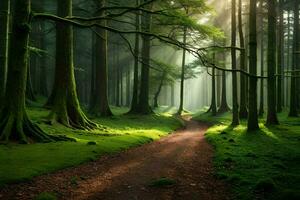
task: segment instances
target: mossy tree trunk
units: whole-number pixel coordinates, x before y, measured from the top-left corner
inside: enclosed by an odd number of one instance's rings
[[[138,99],[139,77],[139,67],[140,49],[140,38],[139,34],[136,34],[135,37],[135,47],[134,52],[135,56],[134,63],[134,68],[133,93],[131,102],[131,106],[130,113],[136,113],[138,109]],[[136,31],[140,31],[140,13],[136,13]],[[136,5],[137,7],[140,3],[140,0],[136,0]]]
[[[231,37],[231,47],[232,45],[231,52],[232,66],[232,70],[236,70],[237,69],[236,58],[236,49],[233,47],[236,47],[236,0],[232,0],[232,6],[231,25],[231,32],[232,30]],[[232,109],[233,113],[232,117],[232,121],[231,125],[235,126],[239,125],[239,113],[238,96],[237,79],[237,75],[236,71],[233,71],[232,74],[232,99],[233,107]]]
[[[249,84],[249,94],[248,99],[249,97],[249,107],[248,122],[247,127],[248,131],[254,131],[259,129],[258,121],[257,104],[257,77],[254,76],[257,74],[257,30],[256,26],[257,22],[256,23],[257,17],[257,0],[251,0],[250,3],[249,27],[249,70],[250,74],[255,75],[248,78],[250,79]]]
[[[73,30],[72,25],[66,24],[62,24],[61,22],[57,22],[56,37],[56,59],[55,78],[54,85],[51,97],[49,106],[51,106],[51,111],[49,115],[49,119],[51,123],[60,123],[66,126],[81,129],[91,129],[96,127],[97,125],[89,120],[83,112],[80,106],[79,101],[77,96],[75,78],[74,74],[73,51]],[[72,0],[57,0],[58,10],[58,15],[62,17],[72,16]]]
[[[158,108],[159,106],[158,102],[158,98],[161,92],[162,88],[163,87],[166,76],[166,72],[163,72],[159,83],[158,88],[154,96],[154,105],[153,103],[154,108]]]
[[[108,101],[108,80],[107,57],[107,31],[103,29],[99,28],[95,28],[96,33],[97,31],[96,45],[95,52],[96,50],[95,59],[96,64],[95,75],[95,92],[93,97],[91,98],[94,98],[93,103],[90,108],[90,113],[96,116],[101,117],[106,117],[111,116],[113,115],[110,109]],[[97,6],[97,8],[101,9],[105,4],[105,0],[96,0],[95,2]],[[106,22],[107,21],[103,20],[98,23],[100,23],[105,26],[106,26]],[[102,16],[104,12],[99,12],[98,11],[97,16]]]
[[[276,2],[273,0],[268,0],[268,53],[268,96],[267,94],[268,100],[268,109],[266,125],[274,125],[279,124],[277,117],[276,108],[276,78],[275,74],[276,68],[276,40],[277,42],[276,33],[276,23],[277,19]]]
[[[150,114],[153,112],[149,104],[149,84],[150,68],[151,48],[151,37],[147,35],[142,35],[142,62],[141,77],[141,81],[139,99],[138,113],[141,114]],[[142,19],[143,17],[143,21],[142,23],[143,27],[143,31],[148,32],[152,31],[151,30],[152,17],[150,13],[143,12]],[[152,5],[148,5],[147,7],[151,10]]]
[[[3,98],[5,94],[6,79],[7,73],[7,68],[8,48],[8,40],[9,20],[10,4],[10,0],[2,0],[0,4],[0,26],[1,24],[0,33],[0,103],[4,102],[3,101]]]
[[[264,35],[265,31],[264,30],[264,13],[263,15],[264,10],[263,6],[264,2],[264,0],[260,0],[260,15],[261,13],[260,20],[260,33],[261,31],[260,38],[260,63],[261,73],[260,71],[261,76],[264,76],[265,60],[265,51],[264,49],[265,47],[264,42],[265,44]],[[264,112],[264,79],[260,79],[259,84],[260,82],[260,101],[258,113],[259,116],[263,116]]]
[[[299,6],[300,2],[298,1],[294,1],[294,25],[293,44],[293,52],[292,67],[292,71],[299,69],[300,64],[299,64],[300,38],[299,16]],[[297,78],[295,77],[297,74],[298,73],[294,72],[293,71],[291,79],[290,98],[290,107],[289,116],[292,117],[296,117],[298,116],[297,103],[298,105],[297,98]]]
[[[246,61],[245,40],[243,30],[242,10],[242,0],[239,0],[238,13],[238,25],[240,42],[240,46],[242,50],[241,49],[240,56],[240,66],[241,70],[246,71],[247,71],[246,62]],[[243,74],[241,74],[240,77],[240,104],[239,117],[242,119],[246,119],[248,115],[247,104],[246,96],[247,90],[246,85],[247,77]]]
[[[218,110],[218,113],[224,113],[230,110],[228,105],[227,102],[227,96],[226,81],[226,72],[224,71],[222,71],[222,91],[221,102],[220,106]]]
[[[28,48],[30,25],[30,8],[31,0],[16,0],[13,8],[12,25],[12,32],[10,40],[9,51],[8,69],[7,86],[4,102],[4,106],[1,111],[0,116],[0,141],[6,142],[10,141],[14,141],[22,143],[39,142],[49,142],[58,139],[68,139],[64,137],[60,138],[45,134],[40,128],[31,122],[26,112],[25,103],[26,84],[28,67]]]
[[[180,97],[179,108],[177,112],[178,115],[181,115],[183,110],[184,102],[184,91],[185,75],[185,71],[186,55],[186,49],[183,49],[182,64],[181,69],[182,67],[181,72],[180,93]],[[183,44],[186,44],[187,36],[187,27],[184,27],[183,36]]]
[[[279,75],[277,78],[277,112],[282,112],[283,102],[283,89],[284,84],[283,77],[284,57],[284,14],[283,9],[284,3],[283,5],[283,0],[279,0],[278,6],[279,16],[278,35],[278,39],[277,58],[277,74]]]

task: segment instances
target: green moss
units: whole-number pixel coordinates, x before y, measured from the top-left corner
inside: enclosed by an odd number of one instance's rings
[[[246,132],[246,121],[241,121],[241,125],[234,128],[230,126],[231,118],[231,113],[227,113],[213,118],[210,114],[197,113],[194,118],[201,121],[213,122],[215,124],[206,132],[205,136],[208,142],[212,144],[215,148],[214,164],[217,177],[224,179],[231,184],[235,199],[246,200],[250,200],[258,198],[268,199],[295,199],[295,195],[299,194],[300,188],[300,122],[299,118],[288,118],[286,113],[279,114],[279,119],[282,125],[269,127],[264,126],[265,121],[261,120],[260,125],[261,130],[250,134]],[[264,195],[260,197],[262,189]],[[268,190],[268,196],[264,193]],[[288,196],[285,198],[281,198],[281,196]],[[290,194],[291,198],[287,198]]]
[[[77,142],[61,142],[42,144],[20,145],[14,144],[4,145],[0,145],[0,185],[16,182],[28,180],[35,176],[55,171],[61,169],[81,164],[82,163],[95,160],[104,154],[112,154],[126,149],[144,144],[160,138],[167,135],[174,130],[181,126],[181,122],[174,118],[168,114],[163,114],[147,116],[119,115],[127,111],[123,109],[116,110],[119,114],[112,118],[92,119],[103,126],[100,130],[87,131],[70,129],[58,124],[52,126],[45,124],[43,120],[50,112],[40,107],[31,107],[28,112],[32,120],[40,126],[45,131],[50,134],[57,135],[55,134],[64,135],[76,139]],[[97,145],[87,145],[88,143]]]

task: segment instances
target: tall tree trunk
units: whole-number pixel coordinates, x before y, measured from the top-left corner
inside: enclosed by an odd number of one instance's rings
[[[143,114],[148,114],[152,113],[152,110],[149,104],[149,83],[150,67],[151,41],[151,37],[147,35],[143,35],[142,38],[143,43],[142,46],[142,59],[141,80],[140,90],[139,101],[139,109],[138,113]],[[146,32],[150,32],[151,30],[152,17],[150,13],[143,12],[143,31]],[[148,9],[152,10],[152,5],[148,5]]]
[[[8,40],[9,24],[10,4],[10,0],[2,0],[1,4],[0,5],[0,22],[1,26],[0,33],[0,103],[4,102],[3,101],[3,98],[5,94],[5,90],[7,74],[7,69],[8,49]]]
[[[185,74],[185,69],[186,55],[186,51],[184,48],[183,51],[182,64],[181,68],[182,66],[181,74],[180,91],[180,101],[179,108],[177,112],[178,115],[181,115],[183,110],[184,100],[184,90]],[[183,44],[186,44],[187,36],[187,27],[184,27],[183,36]]]
[[[218,110],[218,113],[222,113],[226,112],[230,110],[228,105],[227,102],[227,93],[226,89],[227,91],[226,86],[226,72],[224,71],[222,71],[222,89],[221,104]]]
[[[120,57],[119,52],[116,52],[116,60],[117,58],[115,65],[116,63],[116,86],[115,84],[116,88],[116,106],[119,107],[121,106],[120,101],[120,86],[121,76],[120,69],[121,71],[120,66]]]
[[[236,58],[236,48],[235,50],[236,44],[236,0],[232,0],[232,4],[231,29],[232,33],[231,34],[231,52],[232,66],[232,70],[236,70],[237,69]],[[232,112],[233,110],[232,121],[232,125],[234,126],[239,125],[239,112],[238,97],[237,78],[237,73],[238,72],[234,71],[232,73],[232,95],[233,107]]]
[[[241,70],[246,71],[247,71],[246,63],[246,59],[245,42],[243,30],[242,10],[242,0],[239,0],[238,19],[239,34],[241,51],[240,54],[240,65]],[[246,86],[246,82],[247,78],[244,74],[241,74],[240,77],[240,106],[239,117],[242,119],[246,119],[248,115],[247,106],[246,101],[247,103],[246,96],[247,90]]]
[[[209,112],[211,111],[212,112],[212,116],[216,116],[217,114],[216,97],[216,70],[213,66],[212,71],[212,90],[211,101],[211,105],[208,111]],[[213,62],[215,62],[216,58],[215,52],[213,52]]]
[[[249,71],[252,76],[250,77],[249,86],[249,106],[248,123],[247,125],[248,131],[254,131],[259,129],[258,121],[257,104],[257,77],[255,77],[257,74],[257,33],[256,22],[257,16],[256,18],[257,10],[257,0],[251,0],[250,2],[250,6],[249,27],[249,50],[250,48],[249,55]]]
[[[292,71],[299,69],[299,62],[300,40],[299,35],[300,37],[299,17],[299,6],[300,2],[298,1],[294,1],[294,26],[293,45],[293,55]],[[295,72],[292,73],[291,82],[291,86],[290,91],[291,89],[290,96],[290,107],[289,116],[292,117],[297,117],[298,115],[297,106],[298,108],[297,102],[297,87],[296,85],[297,79],[295,76],[298,74]]]
[[[58,139],[67,139],[63,137],[60,138],[45,134],[41,129],[30,121],[25,108],[25,95],[28,66],[28,49],[30,25],[30,8],[31,0],[15,0],[12,19],[12,32],[10,40],[9,51],[7,86],[3,107],[0,114],[0,141],[6,142],[10,141],[16,141],[22,143],[29,143],[34,141],[41,142],[49,142]]]
[[[264,37],[264,13],[263,15],[264,10],[263,6],[264,0],[260,0],[260,14],[261,12],[260,21],[260,30],[261,34],[260,41],[260,58],[261,64],[260,62],[261,71],[260,73],[262,77],[264,75],[265,61],[265,53],[264,49],[265,47],[264,42],[265,44]],[[258,112],[259,116],[263,116],[264,112],[264,79],[260,79],[259,84],[260,82],[260,101],[259,110]]]
[[[112,113],[109,106],[108,99],[108,80],[107,57],[107,31],[103,29],[99,28],[95,28],[96,33],[97,31],[96,45],[95,49],[96,53],[94,56],[96,56],[95,60],[96,64],[95,75],[95,94],[93,104],[90,108],[90,112],[94,115],[99,117],[103,117],[112,116]],[[95,0],[95,4],[96,4],[98,9],[104,8],[105,4],[105,0]],[[105,27],[107,23],[105,19],[97,23],[101,23]],[[101,16],[105,13],[101,12],[97,12],[96,14],[97,16]]]
[[[49,114],[50,123],[58,122],[66,126],[81,129],[88,129],[95,128],[97,125],[89,120],[83,112],[80,106],[79,101],[77,96],[75,78],[74,72],[73,53],[73,29],[72,25],[66,24],[62,24],[61,22],[57,22],[56,39],[56,63],[54,89],[52,92],[53,103],[52,101],[50,116]],[[58,14],[61,17],[72,16],[72,0],[57,0]]]
[[[276,78],[275,74],[276,68],[276,40],[277,42],[276,35],[276,23],[277,19],[276,2],[273,0],[268,0],[268,81],[268,109],[266,125],[274,125],[279,124],[277,117],[276,110]]]
[[[158,108],[159,106],[158,102],[158,98],[161,92],[162,88],[163,87],[166,74],[164,71],[163,74],[162,74],[160,82],[157,90],[154,96],[154,108]]]
[[[133,92],[132,96],[130,113],[134,113],[137,112],[138,108],[138,100],[139,76],[139,68],[140,50],[140,38],[139,34],[135,34],[135,47],[134,52],[135,56],[134,61],[134,69]],[[141,29],[140,24],[140,13],[137,13],[136,16],[136,30],[138,33]],[[140,3],[140,0],[136,0],[136,5],[137,7]]]
[[[278,76],[277,81],[277,112],[282,112],[282,108],[283,104],[282,102],[283,98],[282,91],[284,83],[283,79],[284,55],[284,16],[283,9],[284,3],[283,5],[283,0],[279,0],[278,8],[279,12],[279,17],[278,36],[278,41],[277,60],[277,72]]]
[[[174,107],[175,105],[175,87],[173,82],[171,85],[171,106]]]

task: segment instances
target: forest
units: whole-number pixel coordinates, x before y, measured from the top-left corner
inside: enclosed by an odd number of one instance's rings
[[[196,199],[227,200],[300,200],[300,0],[95,0],[1,0],[0,5],[0,200],[56,200],[60,199],[73,200],[94,199],[129,200],[133,199],[146,200]]]

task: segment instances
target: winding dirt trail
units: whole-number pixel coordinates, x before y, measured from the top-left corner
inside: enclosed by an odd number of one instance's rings
[[[74,200],[94,199],[113,200],[165,200],[174,199],[197,200],[221,200],[230,199],[227,186],[213,176],[213,169],[212,165],[213,149],[204,139],[204,133],[208,127],[207,125],[186,119],[186,128],[179,130],[172,134],[158,141],[125,151],[116,155],[103,157],[97,161],[61,171],[51,174],[38,177],[27,183],[12,185],[0,190],[0,199],[10,200],[11,199],[31,199],[38,194],[45,191],[58,193],[59,199]],[[166,187],[150,187],[149,183],[154,180],[162,178],[163,176],[176,181],[176,184]],[[71,181],[73,177],[81,177],[75,181]]]

